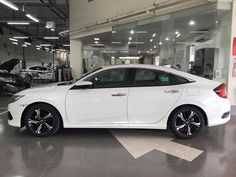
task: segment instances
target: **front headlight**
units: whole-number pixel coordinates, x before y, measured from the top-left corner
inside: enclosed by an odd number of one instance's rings
[[[23,97],[25,96],[23,95],[13,95],[11,99],[11,103],[15,102],[22,98]]]

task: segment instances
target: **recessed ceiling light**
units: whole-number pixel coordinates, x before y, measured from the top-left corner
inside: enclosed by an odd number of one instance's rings
[[[153,39],[150,39],[150,42],[153,42]]]
[[[179,31],[176,31],[175,34],[178,35],[179,33]]]
[[[156,33],[155,33],[152,35],[153,39],[156,35]]]
[[[100,42],[96,41],[93,43],[97,44]]]
[[[9,25],[29,25],[30,23],[31,22],[19,21],[10,21],[6,23]]]
[[[157,47],[158,46],[154,46],[155,50]]]
[[[131,43],[129,40],[128,44],[130,45]]]
[[[9,38],[9,40],[13,41],[18,42],[18,40],[13,38]]]
[[[165,40],[168,41],[170,40],[167,36]]]
[[[25,16],[38,23],[39,23],[39,19],[35,17],[30,14],[26,14]]]
[[[159,42],[159,45],[162,45],[162,42]]]
[[[152,49],[149,50],[152,51]]]
[[[99,38],[94,38],[95,41],[99,41],[101,39]]]
[[[131,29],[130,34],[134,34],[134,30],[132,30]]]
[[[115,59],[115,57],[113,56],[110,58]]]
[[[194,24],[195,26],[195,21],[191,20],[189,23],[189,25],[193,26]]]
[[[129,37],[129,40],[132,40],[132,37]]]
[[[19,9],[16,5],[6,0],[0,0],[0,4],[1,3],[13,9],[14,10],[18,11]]]

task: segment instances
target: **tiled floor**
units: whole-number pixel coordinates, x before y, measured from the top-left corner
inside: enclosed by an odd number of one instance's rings
[[[199,136],[191,140],[172,140],[176,143],[196,148],[204,152],[191,162],[182,159],[156,150],[153,150],[142,156],[136,159],[125,149],[113,135],[110,130],[86,129],[65,129],[53,137],[45,138],[36,138],[29,135],[26,131],[11,127],[7,125],[7,116],[4,114],[0,116],[0,177],[36,177],[40,176],[49,177],[137,177],[189,177],[236,177],[236,117],[232,117],[232,120],[225,126],[221,126],[203,130]],[[141,134],[148,131],[150,135],[154,136],[158,135],[159,138],[174,138],[172,133],[164,131],[148,130],[132,130]],[[7,102],[8,98],[0,98],[0,114],[7,106]]]

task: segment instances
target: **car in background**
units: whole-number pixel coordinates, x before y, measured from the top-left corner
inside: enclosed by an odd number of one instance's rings
[[[21,71],[21,76],[24,77],[27,81],[31,83],[34,80],[42,80],[53,81],[54,77],[54,70],[51,68],[43,66],[32,66],[26,69]]]
[[[69,128],[102,128],[157,129],[166,129],[170,127],[174,134],[180,138],[191,138],[197,135],[204,126],[210,127],[227,123],[230,119],[230,104],[227,97],[225,84],[213,81],[169,68],[149,65],[123,65],[109,67],[97,70],[73,81],[48,86],[25,90],[14,95],[12,101],[8,106],[9,116],[8,122],[11,126],[20,127],[26,127],[29,132],[36,136],[49,136],[54,134],[58,131],[60,127]]]
[[[18,59],[12,59],[0,65],[0,96],[2,96],[6,94],[14,94],[26,88],[29,88],[30,86],[31,85],[27,82],[20,76],[19,75],[10,73],[14,68],[16,65],[20,63],[20,60]]]

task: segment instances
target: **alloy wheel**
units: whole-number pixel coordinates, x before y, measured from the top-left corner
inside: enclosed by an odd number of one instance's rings
[[[36,134],[41,135],[49,133],[53,128],[54,124],[54,117],[53,117],[51,112],[41,109],[35,109],[37,110],[33,111],[28,120],[28,124],[30,129]]]
[[[201,127],[201,119],[196,112],[192,111],[183,111],[178,114],[175,123],[175,128],[178,133],[182,135],[190,137],[191,136],[193,136],[198,133]]]

